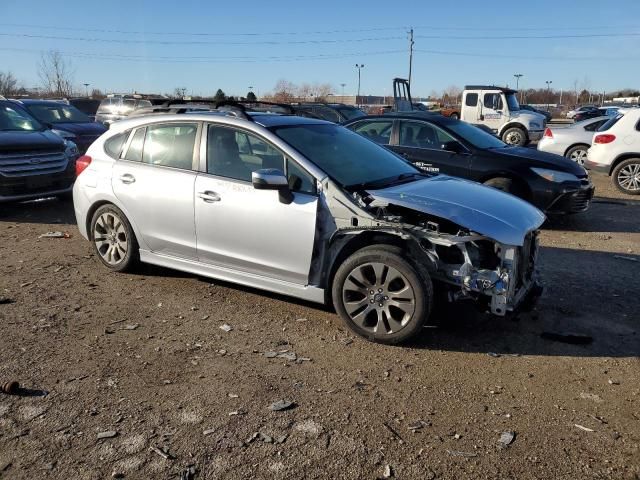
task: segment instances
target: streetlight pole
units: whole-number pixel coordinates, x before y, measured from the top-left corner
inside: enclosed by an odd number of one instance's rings
[[[340,84],[342,89],[341,92],[341,103],[344,103],[344,88],[346,85],[346,83],[342,83]]]
[[[366,65],[362,64],[355,64],[356,69],[357,67],[358,73],[358,85],[357,92],[356,103],[359,107],[360,88],[361,84],[361,70]]]
[[[516,79],[516,91],[519,91],[519,79],[525,75],[518,73],[513,75]],[[522,92],[521,95],[521,100],[520,100],[522,103]]]
[[[88,90],[88,86],[91,84],[87,83],[82,84],[85,86],[86,96],[87,97],[89,97]]]
[[[548,80],[544,82],[547,84],[547,111],[549,111],[550,105],[549,106],[550,92],[550,84],[553,82]]]

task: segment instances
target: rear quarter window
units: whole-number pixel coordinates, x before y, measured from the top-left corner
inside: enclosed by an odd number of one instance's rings
[[[121,152],[130,132],[131,131],[127,131],[116,135],[112,137],[105,141],[104,145],[104,149],[107,154],[108,155],[113,158],[116,159],[120,158]]]
[[[606,131],[613,127],[619,120],[623,118],[623,115],[619,115],[615,117],[614,117],[607,121],[596,130],[600,132]]]

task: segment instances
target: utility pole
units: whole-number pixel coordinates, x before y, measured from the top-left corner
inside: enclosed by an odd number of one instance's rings
[[[355,64],[356,69],[357,67],[358,73],[358,85],[357,92],[356,103],[359,107],[360,88],[361,84],[361,70],[366,65],[362,64]]]
[[[340,83],[341,89],[341,103],[344,103],[344,88],[346,85],[346,83]]]
[[[547,84],[547,111],[549,111],[550,107],[550,101],[549,103],[550,95],[550,84],[553,82],[549,80],[544,82]]]
[[[516,91],[519,91],[519,79],[525,75],[518,73],[513,75],[516,79]],[[522,94],[521,92],[521,97],[520,101],[522,102]]]
[[[409,85],[411,84],[412,74],[412,59],[413,53],[414,39],[413,41],[414,35],[414,31],[412,27],[409,32],[409,72],[408,79]]]
[[[86,96],[87,97],[89,97],[88,90],[88,86],[91,84],[87,83],[82,84],[85,86]]]
[[[562,106],[562,101],[563,91],[561,88],[560,92],[559,105]]]

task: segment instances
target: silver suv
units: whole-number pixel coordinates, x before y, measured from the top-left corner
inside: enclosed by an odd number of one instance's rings
[[[509,194],[465,180],[421,172],[397,155],[346,128],[321,120],[232,109],[228,111],[131,118],[114,124],[78,161],[79,176],[74,187],[74,206],[80,233],[90,241],[102,265],[114,271],[128,270],[141,261],[284,294],[319,303],[331,302],[348,327],[365,338],[386,343],[399,343],[418,333],[431,313],[436,285],[447,293],[436,298],[473,299],[497,315],[506,315],[539,294],[535,266],[537,245],[536,232],[546,217],[535,207]]]
[[[125,118],[135,110],[146,107],[152,107],[150,100],[143,99],[138,96],[118,95],[113,95],[102,100],[99,105],[94,120],[108,126],[114,122]]]

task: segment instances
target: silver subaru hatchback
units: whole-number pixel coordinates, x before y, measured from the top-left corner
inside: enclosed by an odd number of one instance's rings
[[[91,244],[102,265],[114,271],[129,270],[141,261],[322,303],[332,303],[347,326],[361,336],[384,343],[400,343],[421,331],[433,308],[435,284],[449,293],[436,298],[472,299],[499,317],[533,302],[541,290],[536,277],[537,230],[546,218],[538,209],[513,196],[469,181],[421,172],[397,155],[344,127],[315,119],[231,109],[227,111],[132,118],[115,123],[77,162],[78,177],[74,187],[74,207],[80,232]]]

